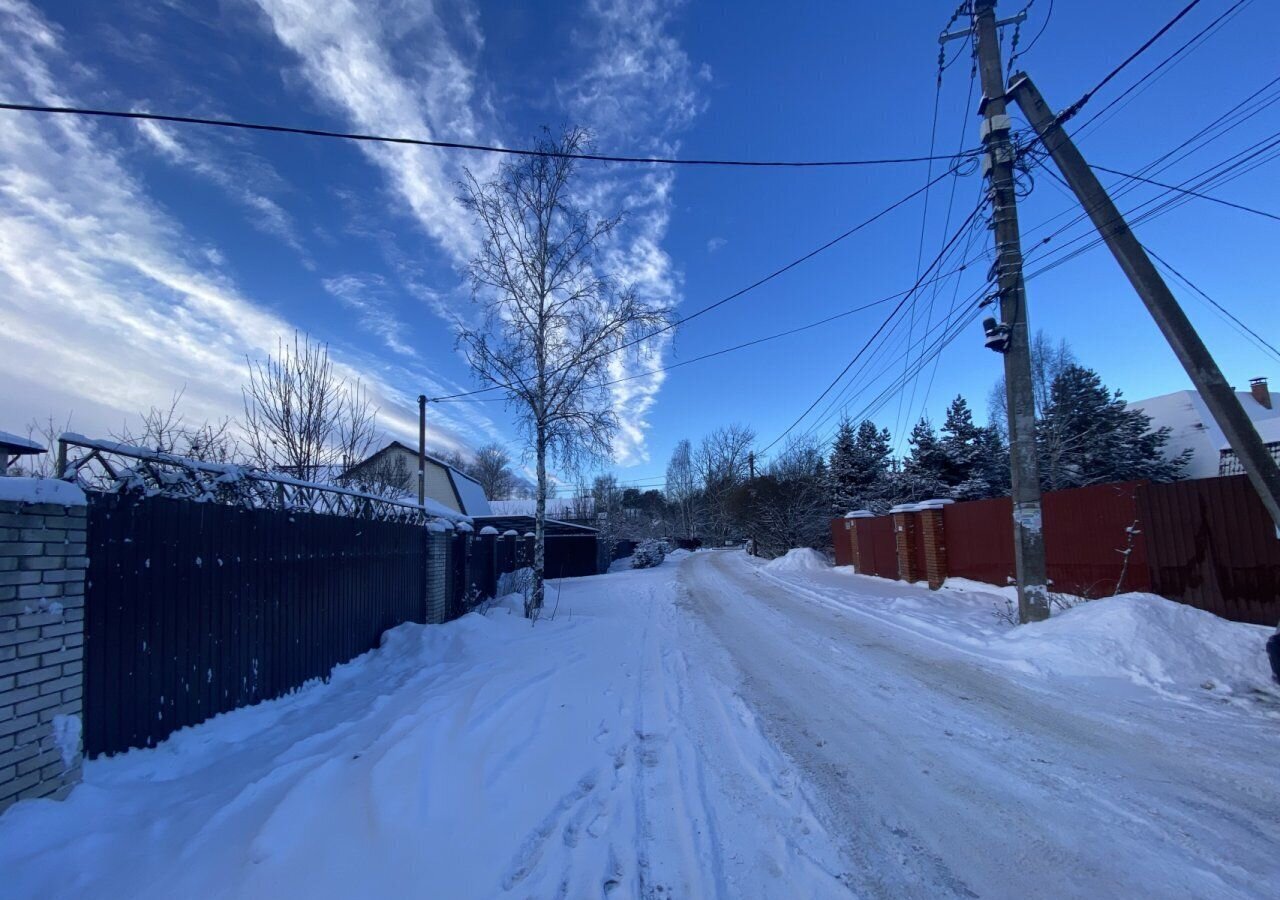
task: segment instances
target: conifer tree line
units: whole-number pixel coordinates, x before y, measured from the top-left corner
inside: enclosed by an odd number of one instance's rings
[[[892,455],[892,435],[869,420],[840,422],[828,462],[832,511],[837,514],[864,508],[880,514],[893,505],[937,498],[968,500],[1004,496],[1009,493],[1009,453],[1004,422],[1004,389],[1002,380],[990,392],[988,424],[976,425],[970,405],[962,395],[953,398],[938,429],[926,416],[913,425],[901,457]],[[1141,411],[1128,409],[1120,391],[1109,390],[1097,372],[1082,365],[1065,342],[1054,344],[1040,331],[1033,340],[1032,355],[1037,410],[1036,439],[1042,490],[1051,491],[1102,483],[1132,480],[1172,481],[1182,476],[1191,451],[1169,459],[1165,452],[1171,431],[1166,427],[1152,430],[1150,417]]]
[[[1004,496],[1009,493],[1009,454],[1003,412],[1003,384],[993,387],[987,424],[978,424],[968,400],[958,395],[950,402],[940,425],[922,417],[910,430],[902,453],[894,454],[894,435],[871,420],[842,419],[829,446],[812,437],[795,438],[783,451],[757,467],[757,479],[749,482],[747,461],[755,442],[754,432],[743,424],[718,428],[697,444],[679,442],[667,470],[663,526],[675,537],[698,537],[713,545],[754,537],[762,554],[773,557],[793,547],[822,546],[829,541],[828,518],[862,508],[881,515],[894,505],[938,498],[962,501]],[[1040,332],[1032,343],[1037,406],[1036,438],[1043,490],[1049,491],[1124,480],[1170,481],[1181,477],[1190,453],[1167,459],[1168,428],[1151,429],[1151,419],[1139,410],[1129,410],[1120,392],[1107,387],[1097,372],[1082,365],[1065,343],[1054,344]]]

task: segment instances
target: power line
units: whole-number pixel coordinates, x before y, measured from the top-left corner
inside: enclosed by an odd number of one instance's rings
[[[1253,0],[1239,0],[1235,4],[1209,23],[1192,37],[1108,103],[1101,109],[1096,111],[1074,134],[1077,139],[1104,116],[1107,112],[1122,102],[1128,95],[1142,87],[1150,79],[1158,80],[1162,77],[1161,70],[1167,66],[1171,69],[1187,55],[1205,41],[1224,26],[1227,21]]]
[[[778,332],[773,333],[673,363],[604,382],[600,387],[607,387],[637,379],[647,377],[751,347],[807,331],[900,298],[911,292],[907,289],[854,307],[832,315]],[[506,402],[507,397],[459,397],[440,401],[445,403],[464,402]],[[964,271],[974,260],[967,260],[956,268],[927,280],[923,284],[936,283]]]
[[[1280,221],[1280,215],[1233,202],[1192,190],[1150,179],[1141,176],[1120,171],[1096,164],[1091,164],[1093,169],[1159,187],[1186,195],[1213,202],[1238,210],[1250,213],[1274,220]]]
[[[794,422],[777,437],[762,449],[761,453],[765,453],[792,431],[830,392],[859,359],[894,318],[908,300],[915,295],[924,280],[921,276],[908,294],[897,305],[842,370]],[[943,258],[952,245],[964,234],[972,221],[977,217],[983,207],[980,203],[973,210],[923,274],[927,275]]]
[[[1252,337],[1275,357],[1280,360],[1280,350],[1239,319],[1169,263],[1149,246],[1142,244],[1144,250],[1166,269]]]
[[[1014,43],[1008,65],[1008,71],[1012,72],[1015,61],[1022,55],[1029,53],[1047,29],[1054,11],[1053,0],[1049,0],[1047,12],[1041,27],[1025,49],[1020,50],[1016,49],[1016,40]],[[1023,9],[1021,15],[1028,14],[1036,0],[1030,0]],[[1016,28],[1020,29],[1020,22]]]
[[[836,245],[918,196],[934,184],[950,175],[950,168],[937,177],[832,239],[761,278],[751,284],[666,325],[624,343],[618,347],[587,360],[587,362],[621,351],[685,324],[760,287]],[[484,388],[433,398],[432,402],[451,400],[504,389],[511,389],[511,384],[498,383]],[[563,371],[563,367],[550,371],[547,376],[552,376]]]
[[[952,156],[902,157],[832,160],[777,160],[699,159],[647,156],[629,156],[586,153],[567,153],[545,150],[350,132],[223,119],[218,119],[146,112],[0,102],[0,109],[22,112],[163,122],[366,142],[421,146],[441,149],[471,151],[513,156],[572,159],[587,161],[636,164],[720,167],[793,168],[850,167],[914,163],[957,159]],[[976,148],[962,153],[962,158],[978,155],[982,151]]]
[[[1192,0],[1186,6],[1122,62],[1105,75],[1094,87],[1086,91],[1078,100],[1057,116],[1057,123],[1061,125],[1078,113],[1083,106],[1089,102],[1093,95],[1111,81],[1155,43],[1177,23],[1201,2],[1201,0]]]

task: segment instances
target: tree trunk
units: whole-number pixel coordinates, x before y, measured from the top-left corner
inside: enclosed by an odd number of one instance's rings
[[[546,454],[546,443],[545,430],[539,425],[536,436],[536,449],[537,489],[535,513],[535,539],[533,569],[533,585],[526,612],[527,617],[535,618],[543,606],[544,594],[545,550],[545,528],[547,489]]]

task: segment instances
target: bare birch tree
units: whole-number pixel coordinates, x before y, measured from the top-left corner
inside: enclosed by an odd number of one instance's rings
[[[675,524],[681,537],[691,538],[696,534],[695,507],[698,491],[698,486],[694,469],[691,445],[689,439],[682,439],[676,446],[667,467],[665,485],[666,498],[675,513]]]
[[[480,381],[505,389],[529,442],[536,466],[534,582],[525,613],[534,619],[544,603],[545,519],[549,456],[570,467],[581,457],[606,457],[618,423],[607,397],[610,359],[638,335],[665,322],[665,311],[641,300],[634,291],[600,270],[602,246],[622,221],[620,215],[603,218],[580,206],[572,191],[576,162],[565,155],[582,152],[590,144],[587,131],[572,126],[556,137],[547,132],[536,147],[545,154],[506,162],[494,180],[483,184],[468,170],[461,186],[461,203],[473,214],[481,230],[481,248],[469,267],[475,300],[484,308],[480,326],[460,328],[459,341]]]
[[[248,360],[249,380],[242,390],[244,410],[244,432],[249,454],[256,465],[311,481],[337,476],[344,469],[366,458],[377,440],[376,410],[360,381],[348,382],[336,372],[326,345],[295,333],[292,345],[279,341],[277,354],[262,361]]]

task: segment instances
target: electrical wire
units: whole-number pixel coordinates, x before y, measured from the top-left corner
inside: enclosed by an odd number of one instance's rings
[[[1212,202],[1234,209],[1250,213],[1280,222],[1280,215],[1233,202],[1192,190],[1110,168],[1096,164],[1091,164],[1092,169],[1136,181]]]
[[[1103,107],[1095,112],[1085,123],[1078,128],[1074,136],[1078,138],[1104,115],[1150,79],[1162,77],[1161,72],[1167,66],[1171,68],[1181,61],[1188,49],[1205,41],[1224,26],[1227,20],[1253,0],[1238,0],[1234,4],[1205,26],[1198,32]]]
[[[1256,332],[1169,263],[1155,251],[1147,245],[1140,242],[1140,246],[1164,268],[1187,286],[1236,325],[1272,356],[1280,361],[1280,350]]]
[[[1109,83],[1145,52],[1199,4],[1202,0],[1192,0],[1123,61],[1112,69],[1097,83],[1070,106],[1057,116],[1056,121],[1060,126],[1079,112],[1092,98],[1095,94]]]
[[[832,160],[769,160],[711,159],[571,153],[460,142],[348,132],[224,119],[217,119],[147,112],[0,102],[0,109],[21,112],[135,120],[215,127],[355,141],[420,146],[441,149],[471,151],[513,156],[570,159],[599,162],[657,165],[719,167],[796,168],[853,167],[954,160],[954,157],[897,157]],[[966,158],[982,153],[979,147],[963,153]]]
[[[948,176],[952,170],[948,169],[922,187],[915,190],[832,239],[752,283],[689,314],[641,336],[625,342],[618,347],[587,360],[587,362],[624,350],[683,325],[760,287],[845,240],[921,194],[934,184]],[[483,388],[432,398],[432,402],[438,402],[511,388],[512,384],[498,383]],[[560,373],[564,366],[548,372],[549,377]]]
[[[915,296],[923,280],[923,275],[907,295],[903,297],[886,318],[846,365],[800,416],[777,437],[760,451],[765,453],[790,433],[832,390],[885,329],[911,297]],[[972,221],[976,218],[984,206],[980,205],[973,210],[923,274],[927,275],[941,262],[947,251],[965,232]]]

